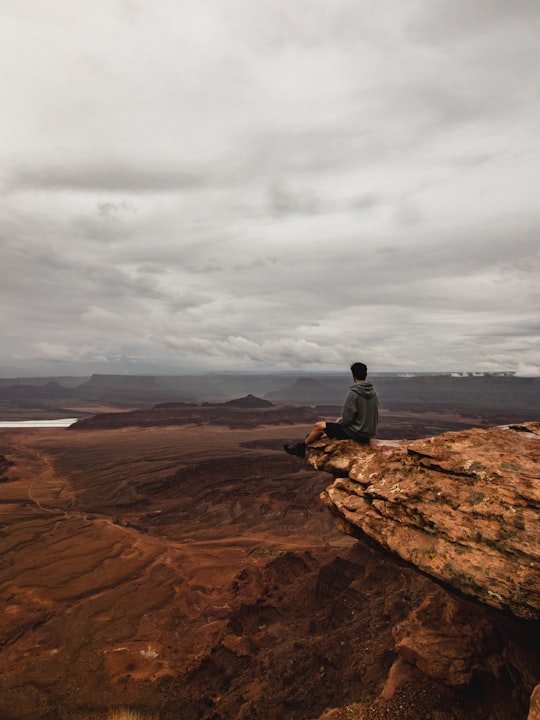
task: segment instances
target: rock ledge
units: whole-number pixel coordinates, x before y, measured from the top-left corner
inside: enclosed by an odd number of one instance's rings
[[[353,536],[368,536],[383,547],[433,577],[450,585],[464,594],[525,619],[540,619],[540,422],[454,432],[415,441],[374,441],[367,447],[349,441],[321,441],[308,449],[307,459],[315,468],[332,474],[335,480],[320,496],[334,515],[339,529]]]

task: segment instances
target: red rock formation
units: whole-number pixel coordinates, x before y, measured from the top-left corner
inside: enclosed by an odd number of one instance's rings
[[[351,535],[365,535],[433,577],[445,582],[466,595],[525,619],[539,619],[540,612],[540,422],[521,425],[468,430],[415,441],[375,442],[368,446],[358,445],[351,441],[334,441],[318,444],[309,449],[308,458],[312,466],[335,475],[334,481],[322,495],[323,501],[336,516],[339,528]]]
[[[528,720],[540,720],[540,685],[535,687],[535,688],[531,696],[530,708],[528,718]]]
[[[284,720],[311,720],[317,717],[352,720],[526,720],[531,692],[540,681],[539,626],[456,595],[396,556],[340,534],[318,497],[329,478],[282,452],[284,438],[301,436],[306,427],[271,425],[247,430],[202,424],[79,432],[51,429],[2,433],[0,451],[15,463],[9,469],[10,482],[0,484],[0,718],[54,720],[106,718],[108,708],[133,707],[152,720]]]
[[[440,589],[430,595],[401,622],[394,627],[393,632],[397,652],[400,656],[415,666],[425,675],[456,687],[469,685],[476,673],[489,673],[496,677],[500,677],[500,659],[492,656],[492,650],[496,645],[493,625],[480,619],[472,607],[457,600]]]

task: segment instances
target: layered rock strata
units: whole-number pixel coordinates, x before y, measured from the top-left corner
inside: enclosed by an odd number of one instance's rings
[[[350,441],[322,441],[308,449],[308,460],[315,468],[332,474],[335,480],[320,496],[334,515],[341,531],[354,536],[368,536],[384,548],[466,595],[525,619],[540,619],[540,421],[525,424],[454,432],[415,441],[374,441],[366,447]]]

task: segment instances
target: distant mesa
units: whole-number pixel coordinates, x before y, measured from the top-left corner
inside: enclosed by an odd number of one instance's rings
[[[540,404],[540,378],[522,378],[484,374],[455,377],[448,375],[426,375],[405,376],[389,375],[372,375],[382,408],[397,411],[424,411],[428,409],[440,412],[474,413],[481,414],[499,412],[504,415],[499,422],[506,422],[511,412],[520,421],[537,419],[537,409]],[[347,386],[351,383],[349,375],[298,378],[276,390],[267,392],[264,397],[277,404],[314,405],[342,404]]]
[[[76,378],[26,378],[0,379],[0,402],[6,410],[36,408],[50,409],[102,405],[130,408],[149,408],[159,403],[207,403],[215,406],[231,402],[230,409],[264,410],[263,401],[282,406],[340,406],[351,379],[348,373],[336,374],[321,374],[310,377],[276,374],[254,375],[249,374],[172,376],[94,375],[89,379],[81,377],[78,385]],[[489,416],[490,424],[536,420],[540,404],[540,378],[526,378],[491,375],[416,375],[404,376],[375,374],[373,377],[382,410],[417,412],[435,411],[474,415],[483,418]]]
[[[164,376],[112,375],[93,374],[89,381],[79,386],[78,393],[81,397],[98,400],[105,400],[120,402],[138,401],[155,402],[170,400],[189,402],[193,400],[189,391],[189,384],[184,377]]]
[[[343,400],[344,393],[350,378],[338,376],[339,377],[319,378],[312,378],[308,377],[295,379],[291,384],[274,391],[268,392],[265,397],[277,403],[304,404],[332,404],[339,403]]]
[[[273,403],[269,401],[255,396],[249,393],[247,396],[240,398],[231,400],[222,404],[230,407],[245,408],[268,408],[273,406]]]
[[[194,424],[199,425],[225,425],[231,427],[256,427],[260,425],[300,424],[312,424],[318,417],[314,408],[274,405],[269,401],[250,394],[246,396],[221,403],[203,403],[199,405],[188,403],[175,402],[161,403],[151,408],[141,409],[125,412],[110,412],[83,419],[70,426],[71,430],[102,429],[109,429],[132,426],[147,427],[151,426],[182,425]]]
[[[19,383],[0,388],[0,400],[9,401],[19,401],[41,399],[58,399],[71,397],[73,394],[73,389],[61,386],[57,381],[51,381],[43,385],[31,385]]]

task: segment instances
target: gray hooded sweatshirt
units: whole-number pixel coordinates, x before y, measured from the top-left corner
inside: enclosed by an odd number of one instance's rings
[[[346,432],[352,439],[359,440],[365,440],[375,435],[378,421],[378,400],[377,395],[371,381],[367,380],[355,383],[350,387],[342,408],[341,415],[339,423],[343,425]]]

